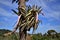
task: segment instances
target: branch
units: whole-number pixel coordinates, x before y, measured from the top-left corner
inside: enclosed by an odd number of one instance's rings
[[[22,15],[18,16],[18,20],[13,31],[11,32],[5,33],[4,36],[7,36],[12,34],[18,29],[19,21],[21,17],[21,16]]]
[[[21,17],[22,13],[19,17],[18,15],[18,19],[14,29],[12,33],[13,33],[18,29],[19,21]]]

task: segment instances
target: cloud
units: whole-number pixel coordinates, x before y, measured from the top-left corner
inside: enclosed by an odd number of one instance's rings
[[[45,0],[49,2],[55,1],[56,0]]]
[[[0,8],[0,16],[3,15],[1,16],[5,16],[9,17],[10,15],[10,17],[15,16],[17,15],[14,15],[11,13],[5,10],[3,9],[5,8]]]
[[[47,6],[50,4],[44,2],[47,1],[48,2],[47,0],[38,0],[38,2],[37,6],[38,5],[41,5],[42,6],[43,12],[44,14],[45,12],[45,14],[44,18],[46,18],[42,20],[45,21],[43,23],[45,24],[39,25],[39,26],[35,33],[41,32],[44,33],[49,30],[53,29],[57,31],[58,32],[60,32],[60,28],[59,30],[60,27],[59,23],[58,25],[59,21],[60,21],[60,10],[58,11],[56,11],[58,7],[59,10],[59,7],[55,6],[52,5],[54,7],[56,8],[51,8],[51,5],[50,6]],[[56,2],[55,1],[55,0],[49,0],[49,2]],[[34,4],[33,3],[33,0],[32,3],[30,4]],[[35,3],[37,3],[37,2],[34,2]],[[55,21],[56,19],[57,21]],[[57,22],[58,22],[57,24],[56,22]],[[55,3],[55,5],[56,5],[56,4]],[[54,9],[56,10],[53,10]],[[41,15],[40,14],[40,16],[41,16]],[[43,17],[43,16],[42,15],[42,17]],[[48,20],[45,20],[46,19]],[[44,23],[45,22],[47,23]],[[56,24],[56,25],[55,26],[55,24]],[[31,31],[32,33],[32,30]],[[48,4],[48,5],[47,5],[47,4]]]
[[[43,11],[45,13],[45,17],[48,19],[50,18],[50,19],[53,19],[54,20],[55,19],[55,20],[59,20],[60,17],[60,10],[58,11],[53,10],[53,8],[52,9],[50,7],[46,5],[46,3],[43,0],[40,1],[41,2],[41,5],[43,7]],[[55,9],[57,9],[56,7]],[[54,1],[54,0],[53,1]],[[57,6],[56,6],[57,7]],[[59,8],[59,7],[58,8]]]
[[[12,8],[16,8],[17,6],[16,4],[14,5],[14,4],[12,4],[12,2],[11,2],[12,0],[1,0],[0,3],[4,5],[0,5],[0,6],[4,6],[5,5],[7,6],[6,8],[2,8],[0,7],[0,16],[6,16],[6,17],[14,17],[18,15],[14,15],[14,14],[12,14],[12,12],[9,12],[9,10],[7,9],[7,7],[9,7],[9,9],[11,8],[12,9]],[[6,10],[7,9],[7,10]],[[7,11],[8,10],[8,11]]]
[[[7,1],[1,0],[0,3],[10,7],[12,8],[16,8],[17,6],[17,4],[16,3],[12,4],[12,0],[5,0]]]
[[[33,6],[32,5],[42,6],[40,4],[40,2],[37,2],[40,0],[36,1],[38,0],[30,0],[25,4]]]
[[[46,13],[45,17],[48,18],[52,19],[59,20],[60,16],[60,12],[48,12],[48,14]]]
[[[4,28],[4,29],[12,29],[13,26],[13,27],[17,19],[17,15],[11,13],[13,13],[8,10],[9,9],[11,8],[12,9],[12,8],[16,8],[17,6],[16,4],[13,4],[11,3],[11,0],[0,0],[0,3],[1,5],[0,5],[0,26],[1,28],[0,29]],[[6,9],[5,6],[6,6]],[[2,5],[2,4],[4,4]],[[2,7],[3,6],[3,7]],[[7,7],[8,7],[8,8]]]
[[[50,23],[46,23],[48,24],[39,25],[38,29],[34,32],[36,33],[40,33],[40,32],[44,34],[45,33],[49,30],[57,30],[55,31],[60,32],[60,25],[51,25]]]

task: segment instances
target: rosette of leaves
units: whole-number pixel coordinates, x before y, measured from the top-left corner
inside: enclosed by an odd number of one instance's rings
[[[27,22],[30,21],[30,23],[28,23],[27,28],[29,31],[32,26],[34,31],[36,29],[37,29],[39,22],[42,22],[38,20],[39,19],[35,17],[39,15],[39,12],[40,14],[42,10],[41,7],[38,7],[34,5],[31,7],[32,6],[28,6],[28,9],[25,17],[27,18]]]

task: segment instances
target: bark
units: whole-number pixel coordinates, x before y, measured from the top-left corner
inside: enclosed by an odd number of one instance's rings
[[[26,8],[25,4],[25,0],[19,0],[19,3],[18,6],[19,4],[18,8]]]
[[[26,40],[26,38],[27,30],[25,28],[22,32],[20,27],[19,30],[19,40]],[[25,4],[25,0],[19,0],[18,7],[18,9],[22,8],[25,9],[26,8]],[[19,12],[21,13],[20,10]],[[23,20],[22,19],[22,21],[23,21]],[[23,26],[22,25],[22,27],[23,27]]]
[[[28,31],[24,29],[22,32],[20,28],[19,29],[19,38],[20,36],[19,40],[26,40],[27,32]]]
[[[14,29],[12,33],[13,33],[18,29],[19,25],[19,21],[21,17],[21,16],[22,15],[18,16],[18,19]]]
[[[38,21],[38,13],[36,11],[36,24]]]

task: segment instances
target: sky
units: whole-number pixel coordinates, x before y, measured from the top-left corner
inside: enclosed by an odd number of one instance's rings
[[[35,33],[45,33],[49,30],[57,30],[55,31],[60,32],[60,0],[30,0],[25,4],[27,5],[31,5],[31,6],[35,4],[36,5],[39,7],[40,5],[42,8],[42,13],[44,13],[44,16],[40,14],[38,18],[40,19],[38,20],[42,20],[42,23],[39,23],[37,30],[36,29]],[[18,5],[15,3],[12,4],[12,0],[0,0],[0,29],[6,29],[13,30],[14,28],[14,26],[17,20],[18,16],[11,11],[11,9],[15,9],[15,11]],[[32,27],[30,32],[27,33],[32,33]]]

